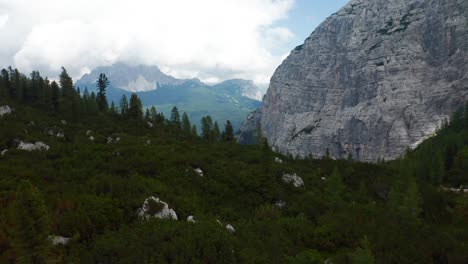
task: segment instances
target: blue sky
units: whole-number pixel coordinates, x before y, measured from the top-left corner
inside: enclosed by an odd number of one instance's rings
[[[302,44],[307,37],[312,33],[315,28],[329,16],[337,11],[346,4],[350,0],[295,0],[294,6],[292,8],[289,12],[287,19],[279,21],[276,24],[287,28],[294,33],[294,36],[284,48],[291,50],[295,47]],[[284,52],[284,50],[279,50],[278,52]]]

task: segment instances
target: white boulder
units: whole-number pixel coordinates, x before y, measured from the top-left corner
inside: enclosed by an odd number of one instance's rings
[[[228,224],[226,225],[226,229],[230,232],[234,234],[235,232],[236,234],[236,231],[232,225]]]
[[[64,237],[60,236],[50,235],[48,238],[51,243],[53,246],[62,245],[67,245],[71,238]]]
[[[0,156],[4,156],[8,151],[8,149],[5,149],[0,152]]]
[[[50,149],[50,146],[49,146],[44,143],[39,141],[35,143],[27,143],[20,141],[18,148],[19,150],[32,151],[37,151],[44,150],[46,151]]]
[[[274,206],[281,209],[282,207],[283,209],[286,205],[286,202],[282,200],[277,200],[279,201],[274,202]]]
[[[194,168],[195,174],[196,172],[199,176],[204,177],[204,175],[203,171],[199,168],[195,169]]]
[[[198,222],[193,218],[195,217],[191,215],[187,217],[187,222],[194,223]]]
[[[153,218],[167,219],[174,220],[178,220],[177,214],[174,210],[169,208],[168,204],[153,196],[152,196],[144,200],[144,202],[142,208],[138,209],[138,216],[143,219],[147,220]],[[155,205],[161,205],[163,209],[156,210],[156,212],[154,208],[150,208]]]
[[[5,105],[4,106],[0,106],[0,117],[6,114],[11,114],[12,110],[10,107],[11,106]]]
[[[284,173],[282,177],[283,182],[288,183],[292,183],[296,188],[301,187],[305,186],[304,185],[303,179],[296,174],[297,173],[289,174]]]
[[[94,136],[90,136],[89,139],[90,141],[94,141],[95,140]]]
[[[321,180],[326,181],[326,177],[321,177]]]
[[[275,162],[279,164],[282,164],[283,162],[283,160],[277,157],[275,157]]]
[[[93,131],[89,130],[86,131],[86,136],[91,136],[93,133]]]
[[[147,124],[149,128],[153,128],[154,126],[154,124],[153,123],[148,121]]]

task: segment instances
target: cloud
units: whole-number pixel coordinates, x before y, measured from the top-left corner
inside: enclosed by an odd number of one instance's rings
[[[294,0],[165,0],[135,0],[131,1],[115,0],[42,0],[0,0],[0,10],[6,10],[9,25],[0,32],[0,38],[7,39],[6,43],[0,43],[0,48],[5,50],[0,56],[0,63],[12,63],[22,71],[30,71],[37,69],[48,75],[57,74],[61,66],[65,66],[70,73],[76,78],[97,66],[111,65],[116,62],[125,62],[131,64],[159,65],[166,72],[180,78],[198,78],[211,81],[232,78],[241,78],[252,79],[258,83],[267,83],[274,70],[281,62],[283,54],[277,55],[277,50],[294,36],[287,28],[275,26],[278,21],[287,17],[288,12],[294,4]]]
[[[0,30],[5,26],[9,18],[9,16],[5,14],[1,15],[0,16]]]

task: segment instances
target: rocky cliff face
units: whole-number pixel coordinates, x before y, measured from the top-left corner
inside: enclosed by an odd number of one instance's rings
[[[259,122],[263,132],[272,147],[280,152],[297,156],[322,156],[329,150],[333,157],[342,158],[351,154],[354,159],[373,162],[381,158],[394,160],[408,148],[416,147],[421,141],[433,135],[442,122],[468,99],[468,0],[352,0],[343,8],[323,22],[302,45],[295,48],[274,74],[261,108],[247,121],[240,137],[240,141],[252,134],[252,124]]]

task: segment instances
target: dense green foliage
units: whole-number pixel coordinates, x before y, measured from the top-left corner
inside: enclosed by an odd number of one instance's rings
[[[6,69],[0,77],[0,106],[8,105],[14,108],[13,112],[0,117],[0,150],[8,149],[7,153],[0,157],[0,263],[17,263],[35,252],[49,263],[321,263],[328,260],[334,263],[466,263],[468,256],[468,195],[440,188],[467,184],[468,148],[468,111],[461,111],[432,138],[397,161],[375,164],[329,159],[294,160],[274,153],[263,146],[242,146],[233,143],[228,129],[219,135],[210,117],[204,117],[201,123],[202,136],[198,137],[184,116],[167,120],[154,109],[144,116],[138,97],[122,98],[117,110],[100,112],[96,95],[80,95],[72,88],[66,74],[60,77],[61,89],[37,76],[39,88],[32,88],[34,80]],[[177,212],[179,221],[154,219],[145,221],[138,218],[137,211],[149,196],[159,197]],[[50,150],[29,152],[16,149],[19,140],[26,142],[42,141],[50,146]],[[67,245],[54,246],[43,243],[46,233],[73,238]],[[284,172],[298,174],[304,181],[304,187],[297,188],[281,180]],[[63,137],[51,136],[46,132],[51,128],[65,132]],[[230,223],[237,232],[231,233],[224,227]],[[196,224],[184,220],[191,215],[195,216]],[[195,173],[196,167],[202,169],[204,178]],[[34,225],[37,231],[24,230],[29,225]],[[284,163],[275,163],[275,157],[280,157]],[[284,200],[285,206],[277,206]],[[151,210],[159,210],[158,204]]]

